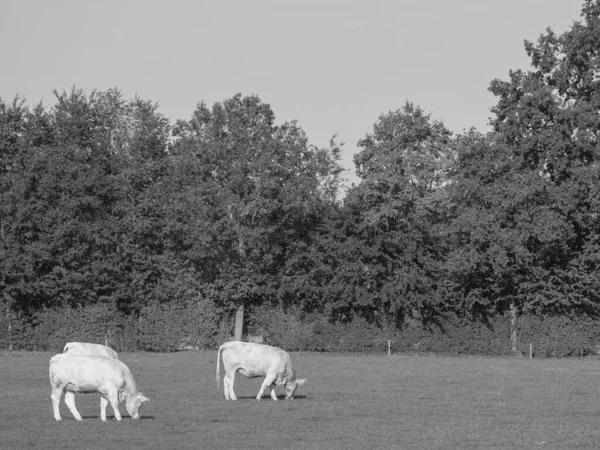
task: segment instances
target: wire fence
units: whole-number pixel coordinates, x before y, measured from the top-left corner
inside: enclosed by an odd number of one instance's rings
[[[392,353],[392,343],[399,342],[395,339],[378,338],[372,339],[362,339],[344,338],[340,338],[340,345],[341,349],[349,347],[353,348],[359,346],[358,344],[364,344],[361,346],[365,349],[375,350],[381,347],[382,351],[386,352],[389,357]],[[368,346],[363,345],[366,343],[373,343],[376,345]]]

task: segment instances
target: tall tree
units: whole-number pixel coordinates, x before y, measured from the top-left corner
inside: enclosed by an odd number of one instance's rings
[[[28,310],[44,305],[61,304],[80,304],[87,301],[95,301],[108,293],[109,287],[113,282],[106,270],[106,253],[112,246],[113,229],[117,226],[111,214],[112,207],[119,194],[119,187],[114,178],[107,177],[101,165],[96,164],[93,157],[86,151],[77,147],[61,147],[34,148],[23,155],[18,176],[3,197],[3,215],[8,223],[8,231],[4,237],[5,252],[1,262],[2,279],[11,297],[16,299],[21,309]]]
[[[12,225],[8,215],[10,207],[7,202],[7,196],[16,180],[19,169],[19,155],[23,150],[27,125],[26,119],[29,109],[24,105],[25,101],[16,96],[11,103],[7,103],[0,98],[0,265],[4,265],[10,246]],[[8,325],[8,333],[10,337],[12,327],[11,322],[11,315],[17,301],[10,293],[10,281],[0,272],[0,303]]]
[[[174,130],[177,140],[172,148],[175,155],[193,155],[202,171],[197,181],[208,186],[203,188],[205,204],[211,205],[213,217],[211,235],[218,243],[220,261],[216,289],[221,292],[226,304],[235,307],[237,311],[235,338],[241,338],[245,306],[273,296],[276,275],[283,266],[290,246],[295,236],[306,233],[305,225],[313,214],[314,199],[335,197],[338,186],[338,176],[341,170],[338,164],[339,148],[335,145],[328,149],[319,149],[310,145],[303,130],[294,122],[275,125],[275,116],[269,105],[253,95],[244,97],[239,94],[208,109],[204,103],[199,104],[190,121],[177,123]]]
[[[450,142],[451,134],[440,121],[434,120],[420,108],[407,102],[402,109],[380,116],[371,133],[357,143],[363,149],[354,157],[358,175],[362,178],[360,185],[350,191],[345,204],[359,218],[354,227],[362,245],[355,247],[353,260],[361,263],[346,284],[354,284],[361,292],[359,303],[367,300],[375,310],[382,308],[398,316],[411,315],[428,316],[438,309],[439,297],[437,290],[440,267],[440,251],[435,226],[440,218],[437,203],[442,199],[448,168],[452,161]]]
[[[0,134],[0,147],[7,163],[1,179],[0,232],[4,251],[0,270],[3,293],[25,309],[54,304],[80,304],[98,301],[135,304],[143,290],[128,289],[131,279],[140,279],[136,272],[148,270],[143,264],[131,264],[131,259],[140,262],[146,254],[139,249],[155,248],[156,235],[139,231],[155,227],[160,201],[156,201],[157,182],[164,169],[169,133],[169,122],[157,112],[157,105],[137,98],[127,103],[117,89],[87,93],[74,88],[69,92],[56,93],[58,103],[48,111],[39,103],[30,112],[19,99],[9,107],[0,107],[0,123],[5,123]],[[154,190],[148,195],[150,185]]]
[[[582,21],[574,23],[570,29],[561,35],[557,35],[550,29],[540,36],[536,44],[525,41],[525,48],[531,59],[532,71],[510,71],[510,81],[493,80],[489,90],[500,99],[492,110],[495,114],[492,124],[499,140],[516,166],[516,175],[528,180],[523,186],[528,198],[522,194],[514,197],[513,207],[520,211],[520,219],[517,226],[527,233],[521,235],[522,245],[530,254],[535,272],[527,282],[523,281],[520,292],[514,297],[520,307],[564,310],[572,307],[595,308],[599,300],[593,274],[600,268],[598,261],[599,235],[596,194],[599,177],[600,89],[600,1],[587,0],[582,4]]]

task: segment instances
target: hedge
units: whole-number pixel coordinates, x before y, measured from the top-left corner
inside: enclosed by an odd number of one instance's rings
[[[43,309],[32,316],[0,315],[0,348],[18,350],[40,350],[61,352],[66,342],[75,341],[106,343],[118,351],[148,351],[167,352],[188,349],[216,349],[219,344],[231,338],[233,325],[231,316],[224,317],[210,300],[198,299],[165,303],[154,302],[145,307],[135,316],[123,316],[113,305],[99,304],[79,308]],[[399,328],[389,325],[377,325],[362,318],[356,318],[348,323],[332,323],[324,316],[317,314],[307,315],[297,308],[260,306],[249,310],[247,316],[246,338],[250,335],[260,335],[266,343],[294,351],[352,352],[385,353],[388,349],[388,340],[393,353],[424,352],[499,355],[510,355],[512,346],[509,316],[499,314],[491,317],[474,319],[449,315],[428,323],[415,320],[408,321]],[[597,354],[600,348],[600,321],[590,315],[519,316],[517,329],[518,351],[528,356],[530,343],[535,357],[555,357],[578,356]]]
[[[99,304],[78,308],[71,307],[44,309],[31,316],[17,315],[0,317],[0,348],[18,350],[32,350],[61,352],[66,342],[73,341],[95,342],[109,345],[117,351],[153,351],[168,352],[191,348],[200,349],[213,348],[224,339],[220,317],[212,303],[201,300],[164,303],[152,303],[142,309],[138,315],[129,317],[119,313],[113,305]]]

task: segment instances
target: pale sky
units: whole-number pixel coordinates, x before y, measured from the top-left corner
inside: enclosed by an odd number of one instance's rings
[[[217,1],[195,0],[104,0],[100,2],[77,0],[0,0],[0,95],[6,102],[19,93],[31,106],[41,100],[48,106],[54,105],[53,89],[68,90],[74,85],[85,90],[119,88],[127,100],[137,95],[160,103],[160,112],[170,119],[189,119],[199,100],[211,105],[239,93],[256,94],[273,108],[278,124],[296,118],[313,145],[326,146],[334,133],[345,143],[342,162],[354,182],[352,156],[358,149],[356,142],[370,132],[380,115],[401,108],[408,99],[456,132],[473,127],[485,132],[496,99],[486,90],[494,78],[507,80],[509,69],[530,68],[522,40],[535,41],[548,26],[560,34],[579,18],[583,0],[225,0]]]

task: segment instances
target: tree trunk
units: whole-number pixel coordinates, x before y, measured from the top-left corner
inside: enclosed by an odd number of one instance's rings
[[[12,338],[12,327],[10,309],[10,301],[8,296],[5,292],[4,297],[5,301],[6,299],[6,311],[7,329],[8,347],[8,351],[13,351]]]
[[[12,327],[9,316],[7,317],[9,321],[8,324],[8,351],[12,352],[13,351],[12,338]]]
[[[235,325],[235,329],[234,340],[241,341],[242,339],[244,319],[244,305],[240,305],[237,310],[236,314]]]
[[[511,302],[510,306],[511,328],[511,340],[512,346],[511,353],[518,355],[522,354],[518,351],[517,342],[517,309],[515,303]]]

